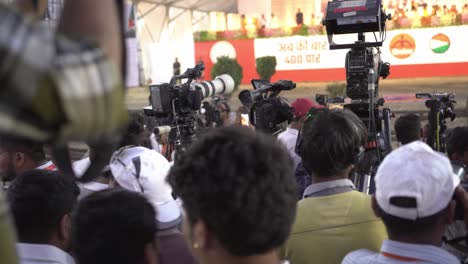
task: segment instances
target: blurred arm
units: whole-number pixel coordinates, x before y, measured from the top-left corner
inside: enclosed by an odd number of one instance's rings
[[[42,18],[44,15],[47,8],[48,0],[14,0],[14,4],[18,11],[19,11],[24,14],[33,16],[34,17],[38,19]]]
[[[117,0],[81,0],[77,1],[69,0],[65,0],[65,4],[58,30],[60,34],[77,39],[82,39],[90,41],[96,44],[100,47],[112,62],[120,69],[122,61],[122,44],[120,28],[121,22],[119,18],[118,11],[116,4]]]

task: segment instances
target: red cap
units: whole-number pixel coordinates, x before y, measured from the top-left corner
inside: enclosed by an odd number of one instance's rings
[[[322,108],[320,105],[316,104],[308,98],[298,98],[291,104],[294,109],[294,114],[296,118],[299,118],[303,116],[312,108]]]

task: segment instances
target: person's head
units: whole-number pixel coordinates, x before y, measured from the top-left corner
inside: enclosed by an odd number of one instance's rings
[[[293,122],[295,125],[297,129],[301,129],[307,114],[311,108],[315,108],[320,109],[324,107],[314,103],[313,101],[308,98],[299,98],[295,100],[294,100],[291,105],[294,110],[294,117]]]
[[[223,124],[229,119],[230,108],[228,103],[225,101],[221,101],[216,104],[216,107],[219,112],[220,116],[220,120],[221,120]]]
[[[141,194],[120,189],[110,189],[104,191],[96,192],[80,201],[73,215],[72,242],[75,257],[78,263],[95,264],[107,263],[120,264],[151,264],[156,263],[156,247],[154,238],[156,233],[156,224],[154,220],[156,213],[153,207]]]
[[[447,143],[447,153],[450,160],[454,160],[462,163],[466,166],[468,166],[468,127],[456,127],[448,134]]]
[[[126,147],[117,151],[111,156],[110,167],[113,176],[118,186],[127,190],[142,193],[155,208],[158,212],[156,220],[158,229],[162,230],[177,227],[182,221],[182,216],[178,205],[172,196],[172,189],[166,181],[166,178],[170,169],[170,164],[165,157],[153,150],[142,147]]]
[[[449,160],[444,155],[433,150],[427,145],[419,140],[396,149],[387,156],[379,167],[375,178],[376,190],[373,200],[373,208],[377,215],[381,217],[387,229],[390,239],[401,240],[405,242],[439,244],[446,227],[451,223],[454,216],[455,203],[452,199],[455,189],[460,184],[460,179],[454,174]]]
[[[126,130],[121,140],[119,147],[132,146],[130,145],[137,146],[143,145],[145,139],[149,136],[149,132],[146,127],[146,123],[144,118],[142,114],[133,112],[130,112],[129,122]]]
[[[39,166],[46,158],[44,150],[44,145],[30,140],[2,136],[0,139],[0,170],[1,176],[4,181],[9,181],[14,179],[18,175],[27,171],[32,170]]]
[[[226,127],[210,130],[184,153],[171,169],[168,179],[176,195],[182,199],[186,214],[184,229],[189,244],[195,256],[203,263],[222,263],[224,258],[240,258],[274,252],[288,237],[295,215],[297,195],[293,164],[286,150],[272,137],[246,128]]]
[[[350,111],[346,110],[335,110],[321,109],[316,115],[309,117],[305,122],[301,133],[302,137],[299,151],[305,168],[314,177],[328,178],[341,177],[346,178],[356,161],[361,148],[365,144],[366,138],[366,127],[358,117]]]
[[[421,136],[421,123],[419,115],[415,114],[406,114],[398,118],[395,123],[395,131],[398,142],[401,142],[402,144],[406,144],[410,143],[414,141],[420,140]]]
[[[48,171],[32,170],[20,175],[13,181],[8,190],[7,197],[14,220],[19,241],[23,243],[48,244],[58,247],[64,250],[68,249],[70,237],[70,215],[77,201],[79,190],[73,180],[69,178],[52,171]]]

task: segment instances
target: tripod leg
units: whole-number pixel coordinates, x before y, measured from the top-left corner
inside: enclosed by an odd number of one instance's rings
[[[387,108],[384,108],[382,112],[384,129],[384,138],[385,150],[387,153],[391,151],[392,150],[391,139],[390,118],[391,120],[391,110]]]

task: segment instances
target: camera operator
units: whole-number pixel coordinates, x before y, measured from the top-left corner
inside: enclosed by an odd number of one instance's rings
[[[421,125],[420,117],[415,114],[405,114],[398,118],[395,123],[395,131],[397,140],[403,145],[416,141],[420,140],[422,132]]]
[[[464,165],[465,167],[468,166],[468,127],[456,127],[448,134],[447,145],[447,152],[448,156],[451,161],[456,161]]]
[[[306,115],[311,108],[322,108],[322,107],[314,103],[308,98],[297,98],[291,105],[294,110],[294,119],[286,130],[278,135],[278,140],[283,143],[286,147],[290,155],[294,162],[295,169],[299,163],[300,163],[301,159],[295,151],[296,144],[298,136],[299,131],[301,130],[307,115]]]
[[[379,167],[375,180],[376,184],[376,192],[372,199],[372,208],[385,224],[390,240],[385,240],[379,252],[374,252],[368,249],[364,249],[353,252],[345,257],[342,264],[367,263],[391,264],[412,262],[423,263],[459,264],[460,262],[457,258],[441,248],[443,235],[448,225],[452,224],[455,214],[456,201],[452,200],[454,195],[463,206],[465,214],[468,213],[468,195],[459,184],[460,180],[453,172],[452,167],[448,159],[440,153],[433,150],[425,143],[417,141],[406,145],[390,153]]]
[[[466,167],[468,163],[468,127],[457,127],[448,132],[447,145],[447,155],[451,162],[453,167],[460,167],[465,168],[466,173]],[[465,261],[465,264],[468,257],[468,252],[459,249],[456,244],[451,243],[450,241],[465,236],[467,230],[464,223],[461,219],[457,218],[447,229],[444,235],[446,244],[445,242],[442,247],[456,256],[460,259]],[[466,185],[467,176],[465,173],[464,178],[461,178],[463,187]],[[465,247],[467,244],[465,239],[464,241],[458,242],[460,246],[461,245]]]
[[[235,122],[230,120],[231,116],[231,112],[230,107],[227,100],[219,97],[213,97],[210,102],[206,100],[203,104],[205,125],[207,128],[227,126],[231,125]]]
[[[360,151],[366,140],[366,127],[355,114],[349,111],[324,109],[305,121],[301,135],[301,141],[298,149],[305,168],[312,178],[312,184],[306,189],[302,200],[298,202],[296,220],[289,238],[280,257],[287,259],[293,264],[324,263],[339,263],[345,255],[352,251],[363,247],[377,250],[386,236],[384,225],[373,213],[370,207],[371,197],[355,190],[354,184],[348,179],[351,171],[356,163]]]

